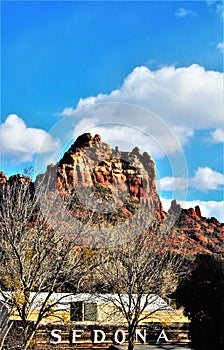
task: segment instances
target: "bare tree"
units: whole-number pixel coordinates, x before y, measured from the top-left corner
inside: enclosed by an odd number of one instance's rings
[[[115,307],[123,316],[127,322],[128,332],[129,350],[133,349],[135,331],[139,323],[145,319],[156,310],[148,310],[149,304],[172,292],[176,282],[176,274],[181,265],[173,248],[175,231],[169,228],[167,223],[152,219],[148,211],[138,209],[133,214],[133,218],[112,224],[120,212],[114,211],[115,218],[109,218],[108,223],[102,222],[97,222],[100,215],[94,211],[94,206],[89,206],[87,213],[83,213],[83,206],[79,204],[80,194],[77,199],[71,191],[62,196],[56,191],[54,179],[42,177],[34,189],[32,181],[25,177],[14,177],[0,187],[1,194],[0,207],[0,221],[2,227],[0,237],[0,256],[2,264],[0,270],[1,277],[0,292],[7,301],[10,309],[18,315],[22,321],[23,335],[21,346],[24,350],[29,349],[36,331],[42,320],[52,313],[57,301],[52,300],[53,293],[62,290],[70,280],[84,290],[83,283],[87,283],[102,293],[110,291],[117,296],[106,301],[113,302]],[[10,325],[9,321],[5,326],[0,348],[3,347]],[[82,194],[82,203],[88,202],[90,196],[87,191],[83,189]],[[34,310],[38,310],[37,317],[30,323],[30,317]],[[45,292],[44,298],[37,306],[38,294]],[[158,304],[158,310],[163,309],[164,305]],[[93,246],[99,248],[93,250]]]
[[[142,210],[136,219],[116,228],[117,238],[117,244],[107,249],[100,249],[98,257],[100,263],[93,271],[91,283],[93,287],[101,293],[105,293],[105,299],[109,302],[114,304],[114,307],[126,321],[128,330],[128,350],[134,349],[134,336],[139,323],[145,320],[152,314],[157,311],[163,310],[167,307],[167,303],[161,302],[161,297],[165,298],[176,288],[177,276],[181,269],[183,258],[179,257],[174,248],[175,230],[169,227],[168,222],[161,222],[157,220],[152,220],[148,212]],[[112,297],[105,292],[109,292],[113,293]],[[151,303],[154,307],[149,307]]]
[[[20,344],[14,344],[13,348],[20,345],[23,350],[29,349],[41,321],[52,313],[57,301],[51,298],[53,293],[62,290],[65,284],[71,281],[78,284],[79,279],[85,274],[90,265],[92,257],[90,248],[78,247],[88,235],[91,229],[87,219],[75,219],[68,209],[71,198],[62,198],[56,190],[50,191],[45,179],[38,183],[35,192],[33,183],[27,177],[13,176],[1,187],[0,214],[1,229],[0,238],[0,257],[1,261],[0,274],[0,292],[3,299],[5,299],[12,313],[19,316],[22,323],[23,334],[20,338]],[[0,347],[2,349],[11,326],[9,317],[4,324]],[[34,308],[37,313],[36,317],[30,321]],[[38,302],[38,296],[43,292],[44,297]]]

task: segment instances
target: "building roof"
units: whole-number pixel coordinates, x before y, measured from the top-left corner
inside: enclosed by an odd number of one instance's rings
[[[68,293],[52,293],[52,294],[49,300],[54,303],[55,302],[57,309],[68,309],[71,303],[80,302],[101,304],[105,303],[109,304],[118,304],[121,302],[128,308],[130,302],[127,294],[120,295],[116,294],[100,294],[80,293],[76,294]],[[141,299],[140,304],[140,308],[145,311],[168,310],[173,310],[162,298],[157,295],[153,294],[148,295],[144,294]],[[30,303],[32,304],[32,308],[38,309],[43,301],[45,300],[48,294],[44,292],[40,293],[30,292]],[[5,292],[5,299],[3,295],[0,295],[0,300],[7,302],[7,296],[10,300],[11,292]],[[131,301],[133,308],[136,304],[138,298],[137,294],[132,294]]]

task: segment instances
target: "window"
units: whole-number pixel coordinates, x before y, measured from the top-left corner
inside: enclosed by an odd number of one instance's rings
[[[72,302],[70,305],[70,320],[73,321],[97,321],[98,318],[97,303],[87,303],[80,301],[76,301],[78,302]]]
[[[84,320],[82,318],[83,310],[82,312],[83,306],[83,302],[79,301],[75,302],[72,302],[70,305],[70,320],[73,321],[80,321]]]
[[[84,321],[97,321],[98,317],[97,310],[97,304],[95,303],[84,303]]]

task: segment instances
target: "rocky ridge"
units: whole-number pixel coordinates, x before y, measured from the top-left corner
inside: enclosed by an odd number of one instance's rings
[[[141,153],[137,147],[129,152],[120,151],[117,147],[113,149],[107,144],[102,141],[99,135],[92,136],[91,134],[87,133],[77,138],[70,148],[56,165],[49,165],[45,174],[37,176],[36,183],[46,177],[51,181],[50,186],[50,190],[57,189],[63,197],[69,193],[72,194],[80,188],[89,189],[93,192],[97,191],[107,200],[108,192],[110,197],[115,198],[124,215],[129,216],[133,215],[133,207],[137,207],[142,204],[154,215],[160,220],[166,220],[173,216],[175,220],[174,226],[176,231],[176,247],[179,243],[184,241],[184,246],[187,247],[192,254],[201,253],[213,253],[224,256],[224,224],[219,222],[216,218],[206,218],[202,216],[199,207],[186,209],[182,209],[176,201],[172,202],[171,207],[167,213],[164,212],[159,196],[156,190],[156,170],[154,161],[147,152]],[[0,186],[6,185],[29,183],[32,188],[35,185],[30,178],[17,174],[7,179],[4,173],[0,171]],[[106,206],[107,201],[103,202]]]
[[[62,158],[57,165],[48,167],[47,172],[51,178],[56,178],[56,188],[60,191],[61,194],[65,194],[73,189],[76,190],[86,188],[92,188],[94,192],[96,185],[101,185],[101,189],[105,189],[109,190],[122,210],[127,213],[130,200],[140,203],[150,210],[153,215],[156,214],[158,218],[163,219],[165,216],[159,196],[156,190],[156,170],[154,161],[147,152],[141,153],[137,147],[130,152],[122,152],[117,148],[111,149],[109,144],[104,143],[99,135],[92,136],[89,132],[79,136]],[[43,175],[39,175],[36,180],[40,182]],[[54,182],[51,187],[55,187]]]
[[[217,254],[224,257],[224,223],[220,223],[215,217],[207,218],[201,215],[201,211],[199,206],[194,207],[196,208],[182,209],[181,207],[174,199],[171,203],[171,206],[168,212],[169,216],[175,213],[178,213],[177,218],[175,225],[177,229],[178,233],[178,242],[184,241],[184,246],[187,247],[192,254],[203,253],[212,253]]]

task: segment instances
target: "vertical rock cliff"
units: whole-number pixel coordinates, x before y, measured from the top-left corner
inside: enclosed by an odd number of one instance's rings
[[[90,133],[85,133],[77,138],[68,151],[64,155],[57,166],[57,187],[61,193],[65,192],[72,188],[76,189],[82,187],[93,188],[96,184],[100,184],[104,188],[110,190],[112,194],[116,197],[122,207],[125,208],[125,202],[130,199],[143,204],[153,213],[157,214],[158,217],[163,218],[164,214],[159,196],[156,190],[156,173],[155,164],[150,155],[145,151],[142,155],[137,147],[129,152],[120,151],[117,147],[111,150],[110,146],[102,141],[99,135],[92,136]]]

